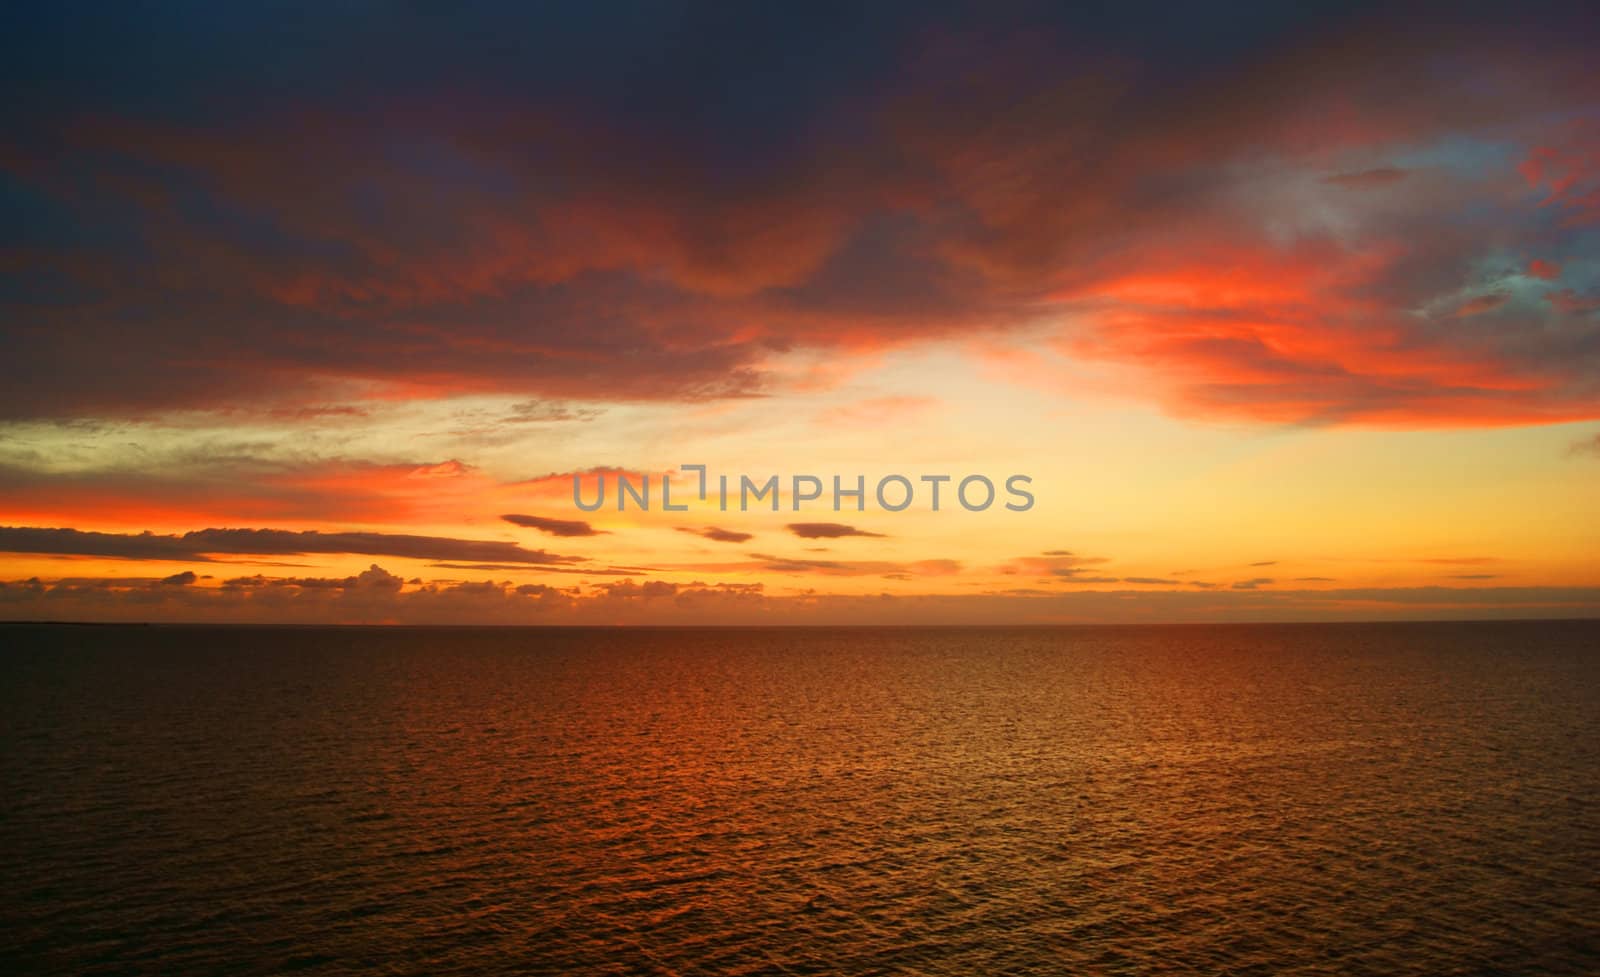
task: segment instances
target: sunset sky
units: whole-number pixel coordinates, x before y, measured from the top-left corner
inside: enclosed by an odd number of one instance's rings
[[[1067,15],[1044,5],[535,5],[411,4],[17,5],[0,33],[0,619],[406,623],[1030,623],[1600,616],[1600,93],[1595,14],[1580,7],[1374,9],[1288,5]],[[672,477],[674,495],[695,483],[680,465],[785,482],[782,511],[579,511],[571,475]],[[879,510],[870,485],[887,473],[991,477],[1030,476],[1029,511]],[[868,479],[867,511],[789,507],[793,474]]]

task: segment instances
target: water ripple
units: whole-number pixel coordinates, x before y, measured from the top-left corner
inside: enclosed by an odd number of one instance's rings
[[[1,627],[0,970],[8,974],[973,974],[1099,973],[1360,974],[1592,974],[1600,972],[1600,625],[1550,624],[993,630],[686,631],[382,630]]]

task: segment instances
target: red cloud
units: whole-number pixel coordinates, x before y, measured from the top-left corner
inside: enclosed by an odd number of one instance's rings
[[[1493,335],[1467,343],[1390,298],[1415,255],[1397,244],[1373,243],[1357,250],[1326,239],[1304,242],[1288,249],[1214,241],[1189,253],[1146,255],[1140,269],[1090,283],[1058,297],[1081,326],[1063,336],[1062,346],[1075,355],[1130,363],[1162,380],[1156,389],[1173,412],[1279,423],[1344,423],[1398,427],[1539,423],[1582,419],[1600,414],[1600,390],[1583,379],[1582,366],[1535,358],[1522,363],[1496,348]],[[1507,296],[1493,293],[1456,306],[1452,316],[1482,316],[1504,307]]]
[[[1443,300],[1483,290],[1471,276],[1491,258],[1550,244],[1536,203],[1559,209],[1570,226],[1597,216],[1594,128],[1549,129],[1545,119],[1593,109],[1600,92],[1582,45],[1546,45],[1532,58],[1499,31],[1413,30],[1401,17],[1312,34],[1292,47],[1254,53],[1174,87],[1158,63],[1094,54],[1048,32],[991,43],[956,34],[919,39],[880,88],[820,109],[809,139],[736,165],[694,133],[576,111],[549,92],[487,89],[471,100],[340,104],[236,118],[223,127],[82,115],[0,160],[28,188],[107,233],[67,248],[13,249],[5,268],[49,288],[48,299],[2,310],[19,337],[0,366],[0,416],[74,416],[244,404],[285,411],[295,398],[430,397],[489,391],[598,400],[696,400],[750,396],[786,380],[772,362],[801,347],[857,354],[902,343],[1033,328],[1061,306],[1074,317],[1061,346],[1081,356],[1127,362],[1158,382],[1137,384],[1177,411],[1252,420],[1431,425],[1526,422],[1596,416],[1595,370],[1569,325],[1538,320],[1491,335],[1486,324],[1513,311],[1479,298],[1449,332],[1428,320]],[[1520,177],[1502,164],[1457,156],[1459,136],[1527,150]],[[1425,178],[1391,162],[1421,149],[1442,159]]]
[[[1600,309],[1600,295],[1581,295],[1571,289],[1564,289],[1547,294],[1546,299],[1553,308],[1562,313],[1572,315],[1589,313]]]
[[[1551,281],[1558,279],[1561,273],[1561,268],[1559,264],[1539,259],[1535,259],[1529,263],[1527,273],[1529,277]]]
[[[1600,123],[1574,123],[1553,143],[1534,148],[1518,168],[1528,183],[1546,194],[1542,205],[1558,207],[1567,214],[1565,222],[1570,225],[1585,225],[1600,221]]]

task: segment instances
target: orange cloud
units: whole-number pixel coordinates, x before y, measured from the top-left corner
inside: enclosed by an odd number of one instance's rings
[[[1028,590],[972,595],[913,595],[769,594],[758,582],[725,584],[618,581],[568,587],[489,580],[406,582],[376,564],[359,574],[329,578],[277,578],[258,575],[214,581],[186,576],[0,581],[0,620],[179,621],[346,624],[706,624],[978,624],[1238,620],[1370,620],[1390,618],[1516,618],[1530,615],[1589,617],[1600,611],[1600,587],[1437,587],[1289,590],[1245,586],[1224,590],[1077,590],[1066,592]]]
[[[1124,361],[1160,378],[1162,399],[1173,412],[1277,423],[1354,424],[1388,427],[1546,423],[1587,418],[1600,413],[1600,389],[1583,382],[1581,366],[1554,358],[1520,361],[1496,350],[1494,336],[1469,344],[1384,298],[1398,272],[1414,255],[1394,243],[1353,250],[1332,240],[1309,240],[1287,250],[1214,241],[1190,254],[1145,255],[1138,269],[1088,283],[1056,297],[1078,324],[1059,341],[1070,355]],[[1452,315],[1479,317],[1505,309],[1509,297],[1496,292],[1459,305]]]

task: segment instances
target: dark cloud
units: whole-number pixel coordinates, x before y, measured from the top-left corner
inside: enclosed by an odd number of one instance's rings
[[[1452,618],[1522,618],[1538,614],[1594,618],[1600,611],[1600,587],[1432,587],[1281,591],[1109,590],[1057,591],[1031,587],[974,595],[832,595],[803,592],[790,596],[768,595],[761,585],[615,581],[575,589],[487,580],[407,582],[375,565],[358,575],[344,578],[239,577],[217,586],[164,585],[160,577],[90,580],[77,579],[0,581],[0,620],[199,621],[282,623],[532,624],[563,623],[797,623],[1013,624],[1082,621],[1302,620]]]
[[[664,581],[653,581],[638,583],[631,580],[625,580],[620,582],[602,584],[599,589],[608,597],[616,599],[647,599],[676,596],[679,585]]]
[[[717,542],[741,543],[753,538],[752,534],[727,530],[716,527],[705,527],[701,529],[697,529],[686,527],[677,527],[678,531],[695,535]]]
[[[89,532],[65,528],[0,527],[0,552],[77,556],[94,556],[136,560],[206,560],[207,556],[184,537],[155,535],[148,532],[136,535]]]
[[[861,530],[845,524],[821,522],[789,523],[786,528],[795,535],[804,539],[828,539],[848,537],[867,537],[882,538],[883,534]]]
[[[1247,564],[1252,567],[1263,567],[1276,565],[1278,561],[1274,560],[1267,561],[1261,561]]]
[[[504,424],[568,419],[546,402],[722,399],[760,394],[778,382],[767,361],[791,349],[852,350],[1037,325],[1046,305],[1074,356],[1130,363],[1152,379],[1137,391],[1178,412],[1273,422],[1414,425],[1572,420],[1600,414],[1599,362],[1587,321],[1549,302],[1469,299],[1460,317],[1414,315],[1474,286],[1473,273],[1500,252],[1581,252],[1595,213],[1591,130],[1567,124],[1600,101],[1574,7],[1465,12],[1443,19],[1405,10],[1259,4],[1226,19],[1199,8],[1161,11],[886,3],[826,15],[787,5],[544,8],[494,3],[441,15],[424,4],[385,8],[380,32],[356,9],[302,14],[225,5],[198,11],[32,6],[7,22],[0,52],[12,90],[0,163],[10,232],[0,275],[0,417],[127,416],[183,407],[293,411],[309,403],[359,411],[362,397],[503,393],[531,399]],[[1441,158],[1426,178],[1398,176],[1397,151]],[[462,431],[494,439],[495,418],[471,418]],[[316,27],[287,37],[281,23],[303,17]]]
[[[320,590],[394,592],[400,591],[406,583],[402,578],[387,571],[376,564],[371,564],[368,569],[359,574],[343,578],[273,578],[258,574],[225,580],[222,585],[223,589],[250,590],[265,588],[287,588],[303,590]]]
[[[329,533],[267,529],[206,529],[178,535],[116,534],[61,528],[0,527],[0,552],[105,557],[132,560],[182,560],[209,561],[212,555],[358,554],[432,560],[492,561],[525,567],[579,562],[580,558],[527,549],[513,543],[372,532]]]
[[[1253,578],[1253,579],[1237,581],[1232,584],[1232,589],[1237,590],[1254,590],[1261,586],[1269,585],[1275,583],[1274,578]]]
[[[500,516],[502,520],[521,527],[536,529],[549,535],[561,537],[585,537],[605,534],[605,531],[593,529],[588,522],[576,520],[564,520],[521,514],[507,514]]]

